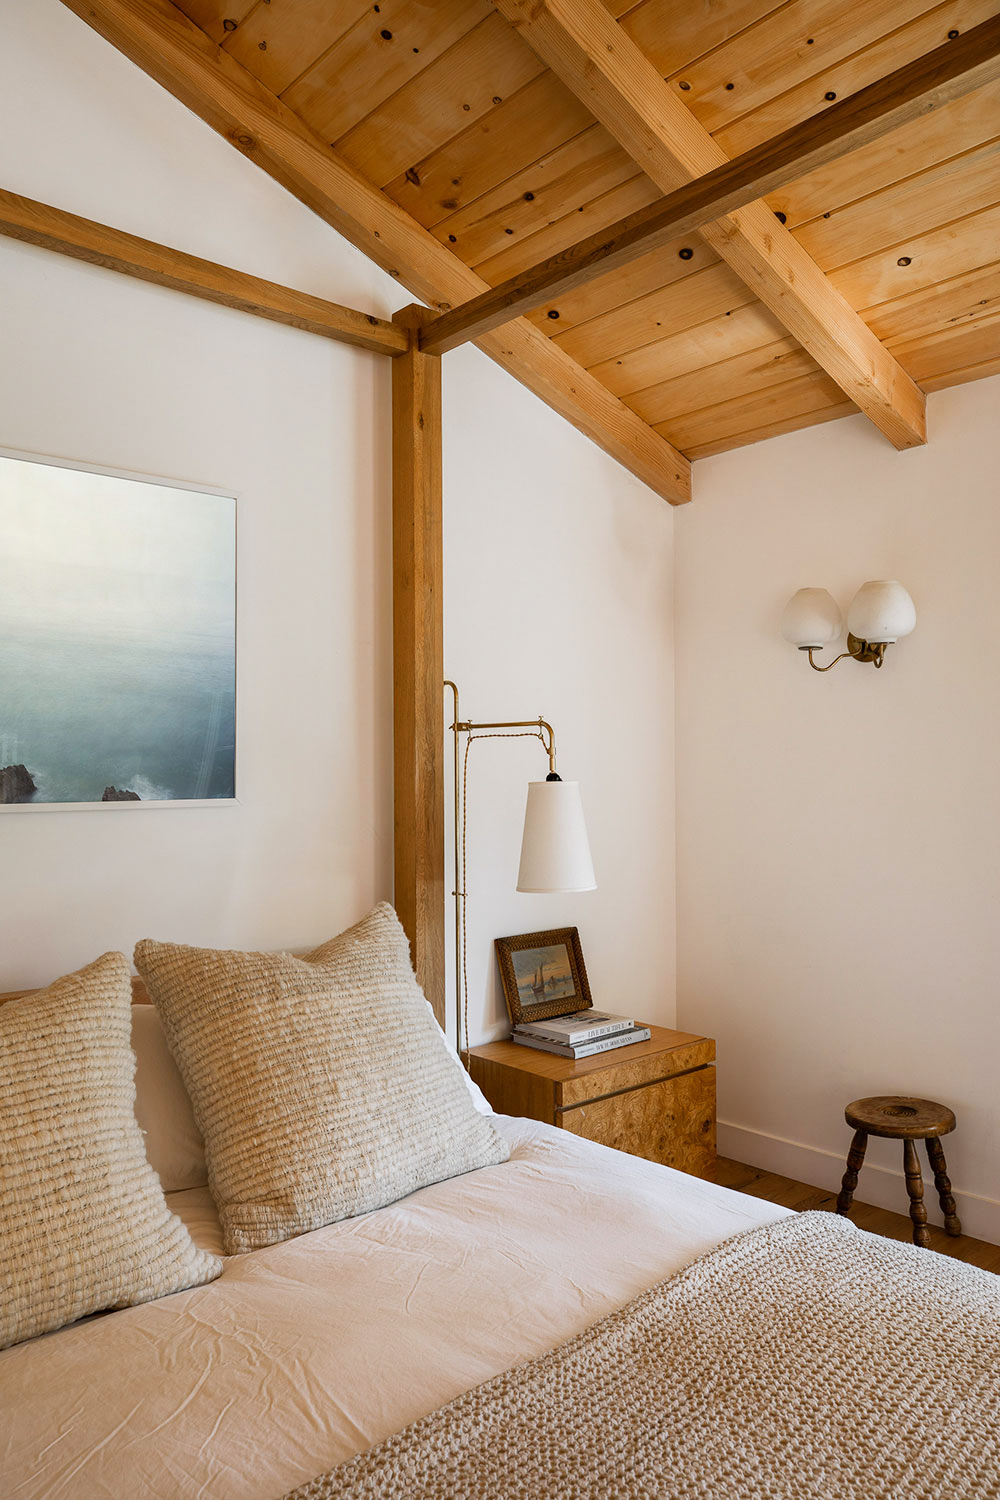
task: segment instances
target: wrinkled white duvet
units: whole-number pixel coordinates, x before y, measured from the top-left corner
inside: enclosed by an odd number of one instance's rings
[[[392,1206],[227,1262],[218,1282],[142,1306],[96,1317],[0,1353],[0,1494],[11,1500],[277,1500],[287,1492],[517,1362],[545,1352],[734,1233],[784,1216],[781,1209],[537,1123],[494,1117],[513,1148],[509,1162],[421,1190]],[[207,1188],[169,1197],[200,1245],[219,1252],[221,1236]]]

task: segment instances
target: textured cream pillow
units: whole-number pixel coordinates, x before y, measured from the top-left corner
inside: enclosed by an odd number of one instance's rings
[[[158,1179],[148,1163],[134,1112],[134,1059],[130,1046],[131,988],[127,960],[111,952],[75,974],[60,979],[49,988],[0,1007],[0,1348],[52,1330],[95,1311],[141,1303],[215,1278],[223,1270],[220,1259],[197,1249],[180,1220],[169,1211]]]
[[[161,1015],[206,1143],[209,1179],[222,1222],[226,1253],[246,1252],[392,1202],[425,1185],[507,1159],[508,1148],[487,1117],[477,1112],[412,972],[407,939],[391,907],[382,903],[353,928],[307,955],[220,952],[145,941],[136,947],[135,962]]]

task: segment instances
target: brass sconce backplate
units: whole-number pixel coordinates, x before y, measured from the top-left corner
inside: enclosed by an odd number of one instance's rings
[[[884,655],[884,645],[872,645],[858,638],[849,632],[847,639],[848,654],[854,657],[857,661],[881,664],[881,659]]]

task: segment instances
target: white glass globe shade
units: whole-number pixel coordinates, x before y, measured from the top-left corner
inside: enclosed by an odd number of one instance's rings
[[[874,644],[890,644],[912,632],[916,622],[915,606],[906,589],[896,580],[867,581],[857,592],[848,610],[848,630],[858,639]]]
[[[839,607],[827,590],[819,588],[802,588],[790,599],[783,613],[781,629],[783,636],[801,649],[820,649],[839,637],[844,625]]]

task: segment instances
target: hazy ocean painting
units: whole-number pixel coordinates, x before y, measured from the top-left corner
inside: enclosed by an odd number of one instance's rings
[[[231,498],[0,455],[0,803],[41,804],[234,798],[235,789],[235,501]]]

